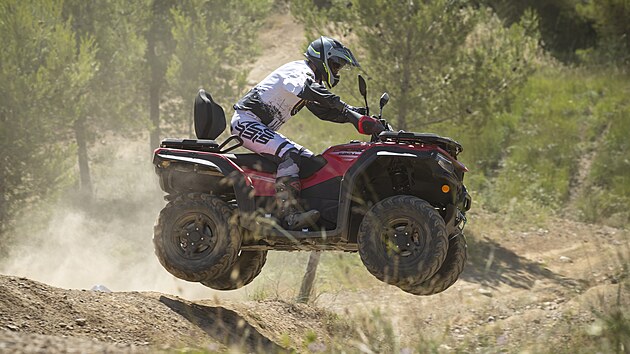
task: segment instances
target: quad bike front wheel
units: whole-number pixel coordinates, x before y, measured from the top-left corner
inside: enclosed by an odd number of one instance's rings
[[[428,279],[437,272],[446,256],[448,245],[446,227],[443,219],[435,209],[427,202],[417,197],[406,195],[400,195],[387,198],[375,204],[366,214],[360,226],[358,233],[358,249],[362,261],[370,273],[380,280],[392,285],[413,284],[418,284]]]
[[[242,237],[239,230],[234,213],[227,203],[213,196],[199,193],[191,193],[178,196],[164,207],[159,216],[155,226],[153,239],[156,255],[163,267],[172,274],[181,279],[194,282],[215,277],[225,272],[235,262],[241,243]]]
[[[459,232],[449,237],[449,246],[445,260],[439,270],[430,278],[419,284],[402,285],[398,286],[405,291],[415,295],[431,295],[439,293],[447,289],[457,281],[464,268],[467,257],[467,247],[465,237],[463,233]]]
[[[233,265],[224,273],[214,278],[201,281],[202,284],[208,287],[218,290],[232,290],[240,288],[248,284],[253,281],[253,279],[259,275],[266,261],[267,251],[241,251]]]

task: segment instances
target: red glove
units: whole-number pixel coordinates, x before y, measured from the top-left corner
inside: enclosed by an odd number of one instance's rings
[[[378,134],[384,130],[384,128],[380,121],[374,118],[368,116],[362,115],[358,122],[357,129],[359,133],[367,135]]]

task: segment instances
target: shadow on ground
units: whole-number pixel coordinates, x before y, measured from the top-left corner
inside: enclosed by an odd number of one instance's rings
[[[530,260],[517,254],[494,241],[489,239],[478,240],[474,237],[467,237],[468,251],[468,260],[465,269],[460,278],[494,288],[501,284],[506,284],[515,288],[530,289],[536,280],[548,280],[567,288],[583,288],[587,285],[585,280],[569,278],[548,269],[542,264]]]
[[[162,295],[159,300],[171,309],[179,314],[208,334],[213,339],[229,347],[233,346],[238,348],[242,348],[248,352],[263,353],[274,353],[283,352],[286,350],[279,346],[260,333],[257,329],[248,324],[247,321],[234,311],[218,306],[214,307],[199,305],[194,303],[190,304],[171,298]]]

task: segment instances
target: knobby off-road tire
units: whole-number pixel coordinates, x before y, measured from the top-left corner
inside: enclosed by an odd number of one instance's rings
[[[215,277],[225,272],[235,262],[240,247],[242,238],[237,223],[236,215],[227,203],[213,196],[197,193],[190,193],[178,196],[173,200],[161,211],[154,229],[154,235],[153,239],[156,255],[163,267],[173,275],[184,280],[196,282]]]
[[[448,246],[448,242],[445,223],[441,216],[428,202],[414,196],[402,195],[387,198],[375,204],[366,214],[360,226],[358,234],[358,243],[359,253],[362,261],[370,273],[380,280],[392,285],[420,283],[428,279],[437,272],[446,256]]]
[[[259,275],[266,261],[267,251],[241,251],[233,265],[224,273],[215,278],[201,281],[202,284],[208,287],[218,290],[232,290],[240,288],[248,284],[253,281],[253,279]]]
[[[465,236],[461,232],[449,237],[449,246],[446,257],[441,267],[432,277],[417,285],[403,285],[399,287],[409,293],[416,295],[431,295],[439,293],[447,289],[457,281],[464,268],[467,257],[467,248]]]

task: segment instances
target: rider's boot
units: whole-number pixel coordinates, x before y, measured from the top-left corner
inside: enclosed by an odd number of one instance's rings
[[[281,177],[276,180],[275,188],[276,190],[276,201],[278,213],[278,218],[281,222],[284,228],[290,230],[299,230],[308,226],[314,225],[320,217],[319,211],[315,210],[311,210],[302,212],[298,212],[299,202],[299,197],[301,189],[300,181],[298,177]]]

